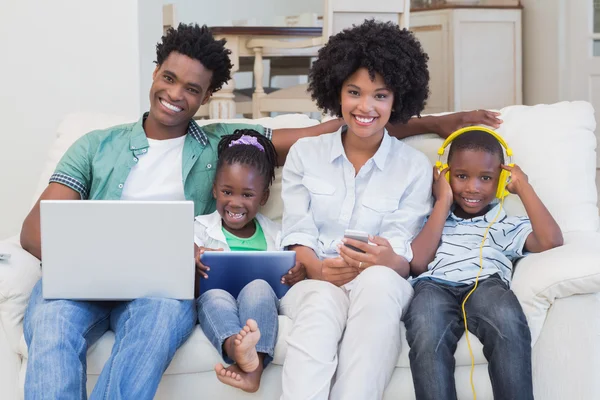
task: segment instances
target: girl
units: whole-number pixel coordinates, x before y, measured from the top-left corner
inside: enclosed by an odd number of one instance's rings
[[[252,129],[236,130],[233,135],[224,136],[218,146],[218,161],[212,196],[216,199],[216,210],[213,214],[197,216],[195,226],[196,243],[199,248],[196,264],[198,272],[203,278],[208,278],[209,267],[200,262],[199,257],[205,251],[217,249],[228,251],[257,250],[261,251],[278,249],[280,226],[257,212],[259,208],[267,202],[269,195],[269,187],[273,180],[277,163],[277,154],[270,140]],[[226,367],[219,363],[215,368],[218,379],[224,383],[249,392],[254,392],[258,390],[263,369],[272,360],[278,328],[278,300],[271,287],[264,280],[254,280],[244,287],[236,299],[226,291],[215,289],[206,292],[197,299],[199,323],[204,332],[226,362],[233,365]],[[281,281],[287,284],[292,285],[305,277],[304,269],[298,263]]]
[[[304,265],[309,279],[294,285],[281,301],[281,312],[293,320],[283,372],[283,399],[381,399],[400,353],[400,319],[412,296],[412,287],[406,280],[412,255],[410,244],[431,208],[431,165],[425,155],[389,136],[386,129],[388,122],[405,123],[423,110],[428,91],[427,57],[411,33],[391,23],[376,22],[371,20],[333,36],[321,50],[309,76],[309,89],[320,108],[343,118],[347,126],[336,133],[301,139],[291,149],[284,166],[282,194],[284,205],[282,245],[296,250],[298,261]],[[357,252],[345,246],[337,247],[348,228],[370,233],[369,244],[345,238],[345,243],[361,250]]]

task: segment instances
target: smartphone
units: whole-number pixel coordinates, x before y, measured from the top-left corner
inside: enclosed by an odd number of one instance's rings
[[[345,232],[344,237],[360,241],[366,243],[368,243],[369,239],[369,235],[367,232],[356,230],[347,229]],[[351,245],[347,244],[344,245],[355,251],[362,253],[364,253],[364,251],[357,248]]]

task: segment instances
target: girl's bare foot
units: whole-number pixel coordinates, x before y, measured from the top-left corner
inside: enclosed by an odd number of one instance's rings
[[[226,368],[220,363],[215,366],[215,371],[219,380],[223,383],[250,393],[256,392],[259,389],[261,376],[263,371],[262,363],[252,372],[244,372],[238,365],[234,364]]]
[[[260,331],[255,320],[251,319],[248,319],[246,324],[239,333],[234,337],[233,353],[233,357],[231,357],[242,371],[249,373],[254,371],[259,367],[260,363],[259,357],[256,350],[256,345],[260,338]]]

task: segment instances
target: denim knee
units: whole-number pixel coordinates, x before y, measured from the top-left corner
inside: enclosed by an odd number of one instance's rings
[[[134,300],[136,304],[133,312],[143,312],[138,309],[144,309],[142,318],[152,322],[147,325],[147,333],[153,337],[165,337],[169,343],[173,338],[179,345],[188,338],[192,331],[197,319],[195,304],[192,300],[184,301],[172,299],[160,298],[141,298]]]
[[[501,337],[511,340],[531,340],[529,327],[524,313],[517,299],[513,294],[514,302],[512,298],[507,302],[501,302],[493,307],[493,311],[482,317],[483,320],[488,320],[488,323],[498,330]]]
[[[59,343],[65,342],[67,338],[75,336],[80,337],[85,336],[84,327],[80,327],[77,323],[76,316],[73,312],[71,305],[72,300],[53,300],[53,301],[36,304],[34,309],[28,311],[26,316],[25,333],[26,342],[30,342],[34,334],[43,334],[45,342],[53,341]]]
[[[224,290],[220,289],[211,289],[202,294],[196,301],[199,312],[205,304],[210,303],[212,307],[215,302],[224,303],[235,306],[236,303],[234,297],[228,292]]]
[[[256,279],[246,285],[240,292],[238,296],[238,300],[244,299],[246,300],[250,299],[254,299],[257,301],[268,299],[266,300],[276,297],[273,290],[269,284],[264,280],[260,279]]]

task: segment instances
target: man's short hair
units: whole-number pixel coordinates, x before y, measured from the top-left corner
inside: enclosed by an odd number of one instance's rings
[[[204,67],[213,73],[209,89],[212,93],[220,90],[225,83],[231,79],[231,71],[232,65],[229,55],[231,51],[225,47],[225,39],[215,40],[208,27],[204,24],[201,28],[198,24],[186,24],[180,23],[177,28],[169,28],[166,33],[156,45],[157,57],[156,64],[160,66],[168,57],[171,52],[177,52],[199,61]]]

